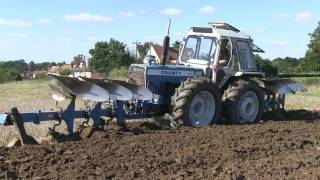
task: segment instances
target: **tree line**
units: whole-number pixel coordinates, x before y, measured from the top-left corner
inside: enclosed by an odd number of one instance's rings
[[[284,58],[277,58],[271,61],[268,59],[264,59],[259,56],[260,55],[255,55],[256,57],[257,63],[260,68],[264,71],[265,71],[268,76],[275,76],[279,73],[293,74],[291,75],[294,76],[294,74],[312,73],[316,73],[314,74],[320,73],[320,22],[318,22],[318,24],[316,28],[313,32],[309,34],[310,38],[310,42],[309,42],[307,50],[305,54],[305,57],[297,59],[297,58],[286,57]]]
[[[29,70],[29,67],[32,67],[32,70],[46,70],[54,65],[57,65],[57,63],[53,62],[47,62],[35,63],[32,61],[29,63],[25,63],[27,62],[23,59],[19,60],[5,61],[0,61],[0,83],[2,83],[15,80],[22,80],[22,73]]]

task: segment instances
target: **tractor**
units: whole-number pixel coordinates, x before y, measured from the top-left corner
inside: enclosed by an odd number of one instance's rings
[[[221,118],[237,124],[254,123],[260,119],[264,111],[270,110],[277,111],[284,109],[285,94],[304,90],[303,86],[288,79],[269,79],[265,78],[265,73],[258,69],[255,59],[254,53],[263,53],[264,51],[253,43],[251,37],[232,26],[226,23],[209,23],[210,27],[191,27],[189,31],[183,39],[180,50],[180,55],[176,64],[166,64],[167,50],[169,36],[166,36],[164,42],[164,50],[161,64],[155,64],[154,57],[147,57],[149,64],[131,64],[129,71],[129,75],[130,81],[147,88],[154,94],[160,95],[157,102],[159,105],[157,109],[161,114],[165,112],[170,114],[172,119],[173,125],[205,126],[218,122]]]
[[[179,58],[174,65],[167,62],[168,57],[170,21],[169,21],[166,35],[164,38],[162,59],[160,63],[156,63],[154,56],[146,56],[143,64],[132,64],[129,68],[128,82],[108,79],[92,79],[84,77],[65,77],[54,74],[49,74],[54,80],[55,84],[50,84],[53,91],[52,97],[58,102],[71,99],[67,108],[56,111],[45,112],[41,111],[20,113],[17,108],[13,108],[9,113],[0,116],[6,118],[6,124],[16,123],[20,129],[20,133],[26,134],[22,127],[24,122],[32,122],[39,125],[40,121],[55,120],[59,122],[57,126],[64,120],[70,133],[74,132],[74,118],[83,118],[93,121],[93,125],[98,126],[104,123],[103,117],[115,117],[119,125],[125,126],[126,120],[158,116],[169,115],[171,127],[177,128],[183,125],[196,127],[207,126],[225,120],[237,124],[253,123],[259,120],[265,111],[284,111],[285,94],[305,90],[302,85],[289,79],[271,78],[266,78],[264,73],[259,70],[253,53],[263,53],[264,51],[253,43],[252,38],[238,29],[226,23],[209,23],[209,27],[191,27],[181,43]],[[84,99],[86,109],[76,110],[75,105],[77,97]],[[88,101],[95,102],[93,107],[87,106]]]

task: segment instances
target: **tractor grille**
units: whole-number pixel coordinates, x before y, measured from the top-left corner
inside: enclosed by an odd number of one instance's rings
[[[135,81],[138,85],[145,86],[145,67],[139,66],[134,66],[134,65],[130,67],[129,73],[129,77]]]

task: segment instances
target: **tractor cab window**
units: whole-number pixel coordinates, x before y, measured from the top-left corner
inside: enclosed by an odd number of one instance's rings
[[[256,69],[256,64],[254,60],[253,55],[251,51],[251,48],[248,42],[246,41],[238,41],[237,44],[238,55],[240,66],[241,69],[244,70]]]
[[[186,41],[181,57],[181,61],[183,62],[187,62],[192,59],[195,60],[195,59],[199,60],[210,61],[213,56],[213,54],[215,51],[216,46],[214,38],[209,37],[189,36]]]

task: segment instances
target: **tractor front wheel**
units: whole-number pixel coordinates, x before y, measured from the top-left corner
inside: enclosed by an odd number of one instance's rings
[[[214,84],[211,80],[203,77],[194,77],[190,78],[183,82],[181,84],[176,90],[174,95],[172,98],[173,111],[172,115],[173,117],[173,121],[178,125],[184,125],[196,127],[205,126],[209,125],[218,121],[220,117],[221,107],[221,97],[220,92],[218,86]]]

